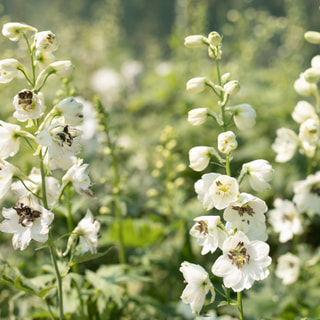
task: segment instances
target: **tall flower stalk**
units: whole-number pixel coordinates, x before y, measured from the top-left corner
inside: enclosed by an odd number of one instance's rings
[[[215,157],[220,167],[224,167],[224,173],[212,172],[203,174],[200,180],[195,183],[195,191],[206,212],[214,209],[219,211],[223,210],[223,221],[218,213],[214,212],[210,215],[197,217],[189,234],[195,238],[197,244],[203,247],[201,254],[213,253],[219,248],[222,253],[214,263],[211,269],[214,276],[223,278],[223,284],[226,293],[222,293],[218,288],[212,289],[207,284],[201,292],[193,286],[195,292],[189,292],[189,299],[183,294],[181,298],[186,303],[190,303],[193,314],[200,315],[201,310],[208,292],[211,291],[211,302],[214,298],[214,290],[224,297],[228,303],[237,305],[240,320],[244,319],[244,314],[242,302],[242,292],[246,289],[250,289],[255,281],[264,279],[269,275],[268,267],[271,263],[268,244],[265,242],[267,238],[265,220],[265,214],[267,207],[264,201],[253,195],[239,191],[245,179],[254,191],[261,192],[270,187],[269,182],[272,178],[273,170],[270,164],[265,160],[260,159],[243,164],[238,177],[232,176],[231,164],[234,153],[238,146],[235,133],[231,131],[232,121],[239,130],[249,130],[255,123],[256,112],[249,104],[229,106],[230,99],[239,92],[240,86],[231,73],[221,74],[219,65],[222,54],[222,38],[218,32],[212,31],[207,37],[200,35],[194,35],[185,38],[185,46],[190,48],[207,47],[209,56],[214,59],[216,72],[216,82],[204,77],[191,78],[187,83],[186,90],[192,93],[200,93],[209,87],[217,99],[216,105],[204,108],[197,108],[189,111],[188,120],[191,125],[197,126],[202,124],[212,117],[222,130],[217,139],[217,148],[213,146],[203,146],[193,147],[189,153],[190,167],[196,171],[204,171],[210,164],[211,157]],[[202,305],[194,309],[192,297],[197,298],[200,294]],[[229,288],[237,293],[237,300],[230,299]],[[186,278],[184,271],[185,280],[188,284],[194,281],[191,274]]]

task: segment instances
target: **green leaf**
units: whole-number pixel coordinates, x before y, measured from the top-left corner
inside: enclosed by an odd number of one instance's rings
[[[104,252],[93,254],[89,254],[91,253],[81,256],[80,256],[76,258],[71,262],[70,266],[72,266],[76,264],[85,262],[89,261],[102,257],[108,253],[113,249],[111,248],[110,248]]]

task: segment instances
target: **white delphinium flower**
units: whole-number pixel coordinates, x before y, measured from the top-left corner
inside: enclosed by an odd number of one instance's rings
[[[58,76],[62,78],[67,77],[69,77],[72,73],[74,69],[74,66],[70,60],[65,60],[67,61],[56,61],[49,64],[44,71],[44,73],[54,73]]]
[[[94,219],[94,217],[90,210],[88,209],[84,218],[81,219],[77,226],[73,231],[70,237],[69,237],[66,251],[62,254],[65,256],[69,251],[74,241],[79,237],[79,242],[77,246],[76,245],[76,250],[83,254],[89,251],[93,254],[97,253],[98,239],[100,228],[100,222]]]
[[[4,197],[9,190],[11,185],[13,176],[18,172],[18,169],[16,168],[12,165],[4,160],[0,159],[0,199]]]
[[[267,240],[266,226],[265,221],[265,213],[268,209],[266,203],[262,200],[250,194],[246,193],[240,193],[239,199],[231,204],[225,209],[223,217],[228,222],[231,229],[236,229],[244,232],[250,240],[259,240],[263,241]]]
[[[297,93],[303,96],[310,96],[316,93],[317,92],[317,88],[316,84],[307,82],[304,77],[303,73],[301,73],[299,77],[294,83],[294,88]]]
[[[13,156],[18,152],[20,144],[19,139],[22,135],[20,126],[8,123],[5,122],[0,120],[0,158],[4,158]]]
[[[69,97],[64,99],[54,106],[54,110],[57,111],[59,116],[63,116],[65,120],[65,122],[72,126],[77,126],[81,124],[82,124],[83,118],[83,104],[79,102],[73,97]]]
[[[47,66],[55,61],[56,61],[56,59],[55,55],[51,52],[44,52],[36,51],[35,56],[35,62],[36,66],[42,69],[47,67]]]
[[[218,150],[223,153],[227,154],[236,149],[238,145],[235,134],[231,131],[227,131],[220,134],[219,133],[218,140]]]
[[[43,31],[41,32],[37,32],[34,37],[34,41],[35,45],[37,51],[42,52],[52,52],[56,50],[57,49],[56,40],[56,36],[50,31]]]
[[[267,189],[271,188],[269,183],[268,183],[272,178],[274,171],[271,165],[267,160],[259,159],[243,164],[240,175],[241,176],[245,175],[248,179],[250,185],[252,189],[258,192],[262,192]]]
[[[299,276],[300,262],[300,258],[295,255],[291,253],[287,253],[279,257],[275,273],[278,278],[282,279],[282,284],[287,285],[295,283]]]
[[[12,41],[17,41],[21,38],[20,37],[21,34],[27,32],[25,31],[30,31],[37,32],[37,29],[29,25],[24,24],[20,23],[7,23],[3,25],[2,32],[3,35],[8,38]]]
[[[310,118],[302,123],[299,130],[299,138],[301,142],[302,146],[302,150],[299,150],[308,157],[311,158],[314,156],[316,149],[318,145],[320,133],[320,123],[318,118]]]
[[[205,301],[206,296],[210,290],[212,297],[212,301],[215,296],[214,288],[210,280],[209,275],[200,265],[190,263],[185,261],[181,265],[180,270],[182,273],[187,284],[181,296],[182,301],[187,304],[190,304],[191,309],[194,314],[199,315]]]
[[[293,130],[286,128],[281,128],[277,129],[277,136],[273,144],[272,143],[272,148],[277,154],[276,159],[274,159],[278,162],[282,162],[281,163],[289,161],[294,155],[296,151],[299,144],[299,139],[297,135]]]
[[[70,168],[73,164],[73,157],[81,151],[80,137],[81,133],[78,129],[69,126],[58,122],[55,122],[43,130],[37,135],[36,140],[38,144],[48,147],[45,160],[51,169],[55,169],[60,168],[66,170]]]
[[[11,190],[20,197],[22,197],[30,195],[30,191],[34,193],[34,194],[38,194],[42,187],[42,181],[40,169],[33,167],[27,179],[23,179],[23,185],[21,181],[14,182],[11,186]],[[45,179],[46,189],[46,193],[47,201],[50,208],[56,201],[59,193],[60,185],[59,181],[55,178],[51,176],[46,176]],[[26,186],[29,190],[24,187]]]
[[[226,288],[232,288],[235,292],[239,292],[245,289],[250,289],[255,281],[262,280],[266,278],[269,274],[269,270],[267,268],[271,263],[271,258],[268,256],[269,252],[269,245],[266,243],[258,240],[250,241],[246,235],[241,231],[237,231],[235,235],[229,237],[223,244],[223,255],[216,260],[212,267],[213,274],[220,277],[223,277],[223,282]]]
[[[11,58],[7,59],[0,60],[0,83],[7,83],[11,81],[15,78],[18,73],[18,68],[20,65],[19,61],[15,59]]]
[[[201,216],[194,219],[196,222],[194,226],[190,229],[190,235],[196,238],[196,243],[203,247],[201,253],[203,256],[209,252],[213,253],[219,247],[221,250],[223,243],[227,237],[226,232],[222,229],[221,225],[220,216]]]
[[[88,175],[87,170],[88,164],[83,164],[83,160],[81,159],[76,159],[75,157],[74,161],[75,161],[74,165],[70,168],[68,170],[64,176],[63,175],[62,181],[65,185],[70,182],[72,183],[76,191],[80,194],[87,196],[92,197],[93,195],[92,191],[88,188],[91,186],[91,181]]]
[[[2,208],[2,214],[5,219],[0,224],[0,231],[8,233],[13,233],[12,243],[15,250],[16,249],[25,250],[32,239],[42,243],[46,242],[48,238],[49,227],[54,218],[54,214],[38,204],[35,198],[27,197],[25,198],[21,198],[14,208]]]
[[[236,106],[228,108],[228,110],[232,111],[234,115],[233,116],[234,121],[236,126],[239,130],[244,131],[250,129],[255,125],[256,113],[254,109],[251,105],[247,104],[241,104]]]
[[[268,212],[269,216],[268,220],[274,229],[275,232],[279,233],[279,240],[282,244],[292,239],[294,235],[302,234],[303,230],[300,216],[301,216],[294,204],[288,200],[284,200],[277,198],[274,202],[274,208]]]
[[[186,85],[186,89],[188,92],[195,93],[199,93],[203,91],[206,87],[208,82],[208,79],[204,77],[197,77],[189,80]]]
[[[198,126],[206,122],[207,119],[210,113],[210,109],[208,108],[195,108],[197,109],[193,109],[188,112],[188,121],[191,125],[196,126]]]
[[[298,210],[301,212],[309,211],[312,214],[320,214],[320,170],[314,174],[310,175],[304,180],[295,182],[293,186],[294,192],[293,202],[296,204]]]
[[[208,165],[210,160],[211,155],[214,149],[212,147],[202,146],[198,146],[191,149],[190,148],[189,155],[189,160],[190,164],[189,167],[196,171],[201,171],[205,169]]]
[[[300,124],[309,119],[310,118],[315,118],[317,117],[316,112],[314,108],[309,102],[305,101],[299,101],[295,107],[293,112],[292,113],[292,117],[294,120],[295,121]]]
[[[42,102],[39,96],[33,92],[27,89],[23,89],[25,90],[21,90],[17,95],[16,94],[13,100],[13,104],[16,110],[13,115],[17,120],[22,122],[26,121],[30,119],[37,119],[41,117],[43,113],[42,106]]]

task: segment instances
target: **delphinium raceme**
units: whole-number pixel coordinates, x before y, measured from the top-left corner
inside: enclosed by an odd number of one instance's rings
[[[10,208],[2,208],[3,219],[0,224],[0,231],[13,234],[12,242],[14,249],[26,250],[32,240],[40,242],[42,247],[49,249],[56,276],[56,283],[50,286],[51,290],[57,288],[57,305],[52,305],[51,294],[48,300],[46,294],[49,290],[33,292],[45,301],[51,319],[56,319],[56,313],[60,319],[64,319],[62,280],[72,266],[76,266],[73,259],[89,252],[93,254],[97,253],[97,242],[100,225],[89,209],[84,212],[84,216],[78,224],[74,225],[71,205],[72,195],[76,193],[88,197],[93,197],[87,166],[79,156],[81,149],[81,132],[78,127],[83,121],[82,105],[73,96],[67,97],[51,107],[46,104],[42,90],[48,83],[49,78],[54,75],[61,78],[66,78],[71,75],[74,67],[71,61],[58,61],[53,53],[57,50],[56,35],[50,31],[40,31],[29,25],[18,23],[7,23],[3,26],[2,34],[13,41],[25,41],[28,53],[30,65],[27,67],[16,59],[12,58],[0,60],[0,83],[9,83],[20,73],[25,77],[26,85],[14,96],[12,109],[15,123],[0,122],[0,197],[2,198],[11,190],[17,200]],[[62,198],[67,199],[67,209],[65,215],[68,227],[69,237],[65,250],[58,250],[52,231],[59,233],[58,226],[54,225],[55,216],[62,211],[57,209]],[[25,174],[8,160],[17,155],[25,157],[26,161],[31,161],[35,165],[29,174]],[[59,270],[58,259],[68,255],[70,257],[65,270]],[[19,153],[20,144],[26,144],[29,155]]]
[[[216,97],[218,101],[212,106],[193,109],[188,112],[188,122],[194,126],[198,126],[209,120],[213,122],[213,126],[219,126],[221,133],[217,136],[213,145],[207,146],[194,146],[189,153],[190,167],[194,170],[200,172],[206,169],[210,164],[211,157],[219,164],[213,166],[213,172],[204,174],[194,185],[197,197],[209,215],[204,214],[194,219],[195,223],[190,231],[191,236],[195,238],[196,243],[202,247],[201,254],[205,255],[220,250],[221,254],[212,264],[211,276],[201,265],[185,261],[181,265],[180,270],[185,278],[186,286],[181,296],[182,301],[190,305],[192,312],[198,317],[207,298],[211,297],[213,303],[217,291],[230,305],[237,305],[239,318],[244,320],[244,313],[242,303],[242,291],[252,288],[253,282],[264,279],[269,275],[268,266],[272,263],[269,254],[269,245],[265,242],[267,238],[265,216],[267,205],[263,200],[254,195],[240,191],[241,183],[247,180],[251,188],[256,192],[262,192],[270,187],[269,183],[273,174],[273,168],[267,160],[259,159],[243,164],[238,177],[234,176],[231,166],[233,152],[238,146],[236,135],[230,128],[234,123],[236,128],[241,131],[250,129],[255,125],[256,112],[250,104],[228,105],[230,98],[238,93],[240,87],[238,81],[234,79],[231,73],[221,75],[219,63],[222,55],[222,38],[218,32],[212,31],[207,37],[200,35],[193,35],[185,38],[185,46],[189,48],[207,48],[209,56],[214,60],[216,71],[216,81],[212,81],[206,77],[198,77],[190,79],[187,83],[186,88],[190,93],[199,93],[208,88]],[[223,291],[213,283],[211,279],[217,277],[223,277]],[[230,298],[230,289],[237,293],[237,300]],[[224,168],[222,173],[218,172],[220,167]]]
[[[320,172],[317,163],[319,159],[320,129],[320,97],[318,85],[320,81],[320,55],[315,55],[311,60],[311,66],[300,74],[298,79],[294,83],[294,90],[304,98],[298,101],[292,112],[292,118],[299,126],[298,133],[291,129],[284,127],[279,128],[276,133],[277,135],[272,147],[276,154],[275,162],[285,163],[291,160],[298,151],[306,160],[305,179],[293,182],[293,196],[292,200],[284,199],[277,197],[274,201],[274,208],[270,211],[269,218],[269,222],[272,226],[274,231],[279,234],[279,239],[280,243],[286,243],[292,240],[292,246],[291,251],[281,255],[278,259],[276,271],[276,275],[282,279],[284,285],[289,285],[295,283],[298,278],[304,263],[299,257],[297,245],[299,237],[307,230],[308,225],[310,225],[314,216],[320,214]],[[320,33],[315,31],[309,31],[304,34],[305,40],[313,44],[320,44]]]

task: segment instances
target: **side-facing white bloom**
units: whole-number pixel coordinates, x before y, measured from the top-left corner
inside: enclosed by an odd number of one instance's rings
[[[281,128],[277,129],[277,136],[273,144],[272,143],[272,148],[277,154],[276,159],[274,159],[278,162],[282,162],[281,163],[289,161],[294,155],[296,151],[299,144],[299,139],[297,135],[293,130],[286,128]]]
[[[87,168],[88,164],[82,164],[84,160],[80,159],[76,159],[74,164],[66,173],[63,177],[62,180],[63,183],[66,184],[70,182],[72,183],[76,191],[81,194],[87,196],[92,197],[93,195],[92,191],[88,188],[91,186],[91,181],[89,177],[87,172]]]
[[[79,102],[73,97],[69,97],[64,99],[54,106],[54,109],[59,112],[58,113],[64,117],[66,123],[70,124],[72,126],[77,126],[82,124],[83,118],[83,104]]]
[[[18,152],[20,144],[19,142],[19,138],[21,135],[20,130],[21,132],[21,130],[20,126],[8,123],[5,122],[0,120],[0,158],[5,158],[11,156],[13,156]]]
[[[212,147],[202,146],[198,146],[191,149],[190,148],[189,155],[189,163],[190,161],[189,167],[196,171],[201,171],[205,169],[208,166],[213,149]]]
[[[41,31],[43,32],[38,32],[35,34],[34,41],[36,49],[37,50],[40,52],[52,52],[56,50],[57,49],[56,40],[55,34],[54,34],[50,31]]]
[[[282,279],[282,283],[285,285],[293,284],[298,278],[299,277],[300,261],[299,257],[290,253],[288,253],[279,257],[275,273],[278,278]]]
[[[254,109],[251,105],[247,104],[242,104],[229,108],[228,109],[234,113],[234,114],[233,118],[236,126],[239,130],[244,131],[250,129],[255,125],[256,113]]]
[[[316,84],[307,82],[304,77],[303,73],[301,73],[299,77],[294,83],[294,88],[297,93],[303,96],[310,96],[316,93],[317,92],[317,88]]]
[[[294,192],[293,202],[296,204],[298,210],[301,212],[309,211],[312,214],[320,214],[320,170],[314,174],[310,175],[304,180],[295,182],[293,186]]]
[[[310,118],[302,123],[299,130],[299,138],[301,142],[302,146],[302,148],[300,151],[308,157],[311,158],[314,156],[316,149],[318,145],[320,134],[320,123],[318,118]]]
[[[210,112],[209,108],[195,108],[197,109],[193,109],[188,112],[188,121],[191,125],[196,126],[198,126],[206,122],[207,119]]]
[[[207,40],[204,36],[200,35],[191,35],[193,36],[189,36],[184,39],[184,45],[189,48],[193,48],[202,46],[203,45],[207,42]]]
[[[13,176],[14,176],[17,171],[17,169],[12,165],[4,160],[0,159],[0,199],[4,197],[9,190],[11,185]]]
[[[19,200],[19,202],[12,208],[2,208],[2,214],[5,219],[0,224],[0,231],[8,233],[13,233],[12,243],[15,250],[16,249],[25,250],[32,239],[42,243],[46,242],[48,238],[49,227],[54,218],[54,214],[41,206],[39,204],[34,198],[28,197]]]
[[[58,76],[64,78],[64,77],[68,77],[72,74],[74,67],[74,66],[70,60],[65,60],[67,61],[56,61],[52,63],[51,63],[47,66],[46,71],[48,73],[53,72]]]
[[[18,60],[11,58],[10,59],[6,59],[0,60],[0,83],[7,83],[11,81],[16,76],[18,72],[18,68],[20,64]]]
[[[236,229],[244,232],[250,240],[259,240],[263,241],[267,240],[266,226],[265,221],[265,213],[268,209],[266,203],[262,200],[250,194],[246,193],[240,193],[239,199],[231,204],[225,209],[223,217],[229,224],[232,229]]]
[[[44,52],[36,51],[35,54],[35,65],[38,67],[42,69],[46,68],[49,64],[54,62],[56,59],[55,55],[51,52]]]
[[[71,235],[68,240],[67,249],[63,254],[64,256],[68,253],[74,241],[79,237],[79,242],[76,248],[76,250],[83,254],[89,251],[93,254],[97,253],[98,240],[98,236],[100,229],[100,222],[94,219],[94,217],[90,210],[88,209],[85,217],[81,219],[77,226],[73,231]]]
[[[294,120],[295,121],[300,124],[309,119],[310,118],[316,118],[317,116],[314,108],[309,102],[302,100],[303,101],[299,101],[295,107],[293,113],[292,112],[292,117]]]
[[[199,93],[203,91],[205,89],[208,82],[208,79],[204,77],[197,77],[189,80],[186,85],[186,90],[192,93]]]
[[[45,160],[51,169],[55,169],[60,168],[66,170],[70,168],[73,164],[73,157],[81,151],[80,136],[81,132],[77,129],[64,124],[57,122],[55,122],[43,130],[37,135],[36,140],[38,144],[48,147]]]
[[[223,153],[227,154],[236,149],[238,145],[235,134],[231,131],[227,131],[220,134],[219,133],[218,140],[218,150]]]
[[[269,183],[268,183],[272,178],[274,171],[271,165],[268,161],[261,159],[259,159],[243,164],[242,169],[240,175],[246,175],[249,181],[249,183],[252,189],[258,192],[261,192],[267,189],[271,188]]]
[[[219,216],[201,216],[194,219],[196,222],[194,226],[190,229],[190,235],[196,238],[196,243],[203,247],[201,253],[203,256],[209,252],[213,253],[219,247],[221,250],[223,243],[227,237],[226,233],[220,226],[221,222]]]
[[[20,35],[25,32],[28,31],[38,32],[37,31],[37,29],[31,26],[25,24],[19,23],[7,23],[3,25],[2,32],[3,35],[13,41],[17,41],[20,39]]]
[[[267,268],[271,263],[271,258],[268,256],[269,252],[269,245],[266,243],[258,240],[250,241],[240,230],[234,235],[229,237],[223,244],[223,255],[216,260],[212,267],[213,274],[220,277],[223,277],[223,282],[226,288],[231,288],[237,292],[243,291],[245,289],[250,289],[255,281],[262,280],[266,278],[269,274],[269,270]]]
[[[33,92],[27,89],[25,89],[21,91],[16,95],[15,96],[13,100],[13,104],[16,110],[13,115],[17,120],[22,122],[26,121],[30,119],[35,119],[40,118],[43,113],[42,108],[42,102],[39,96]]]
[[[202,308],[207,294],[210,291],[214,299],[215,294],[213,286],[209,278],[209,274],[199,265],[190,263],[185,261],[181,265],[180,270],[183,274],[185,281],[187,284],[181,296],[182,301],[187,304],[190,304],[191,309],[194,314],[198,315]]]
[[[284,200],[277,198],[274,202],[274,208],[268,212],[269,216],[268,220],[274,229],[275,232],[279,233],[279,240],[282,244],[292,239],[294,235],[302,234],[303,230],[300,216],[301,216],[294,204],[288,200]]]

